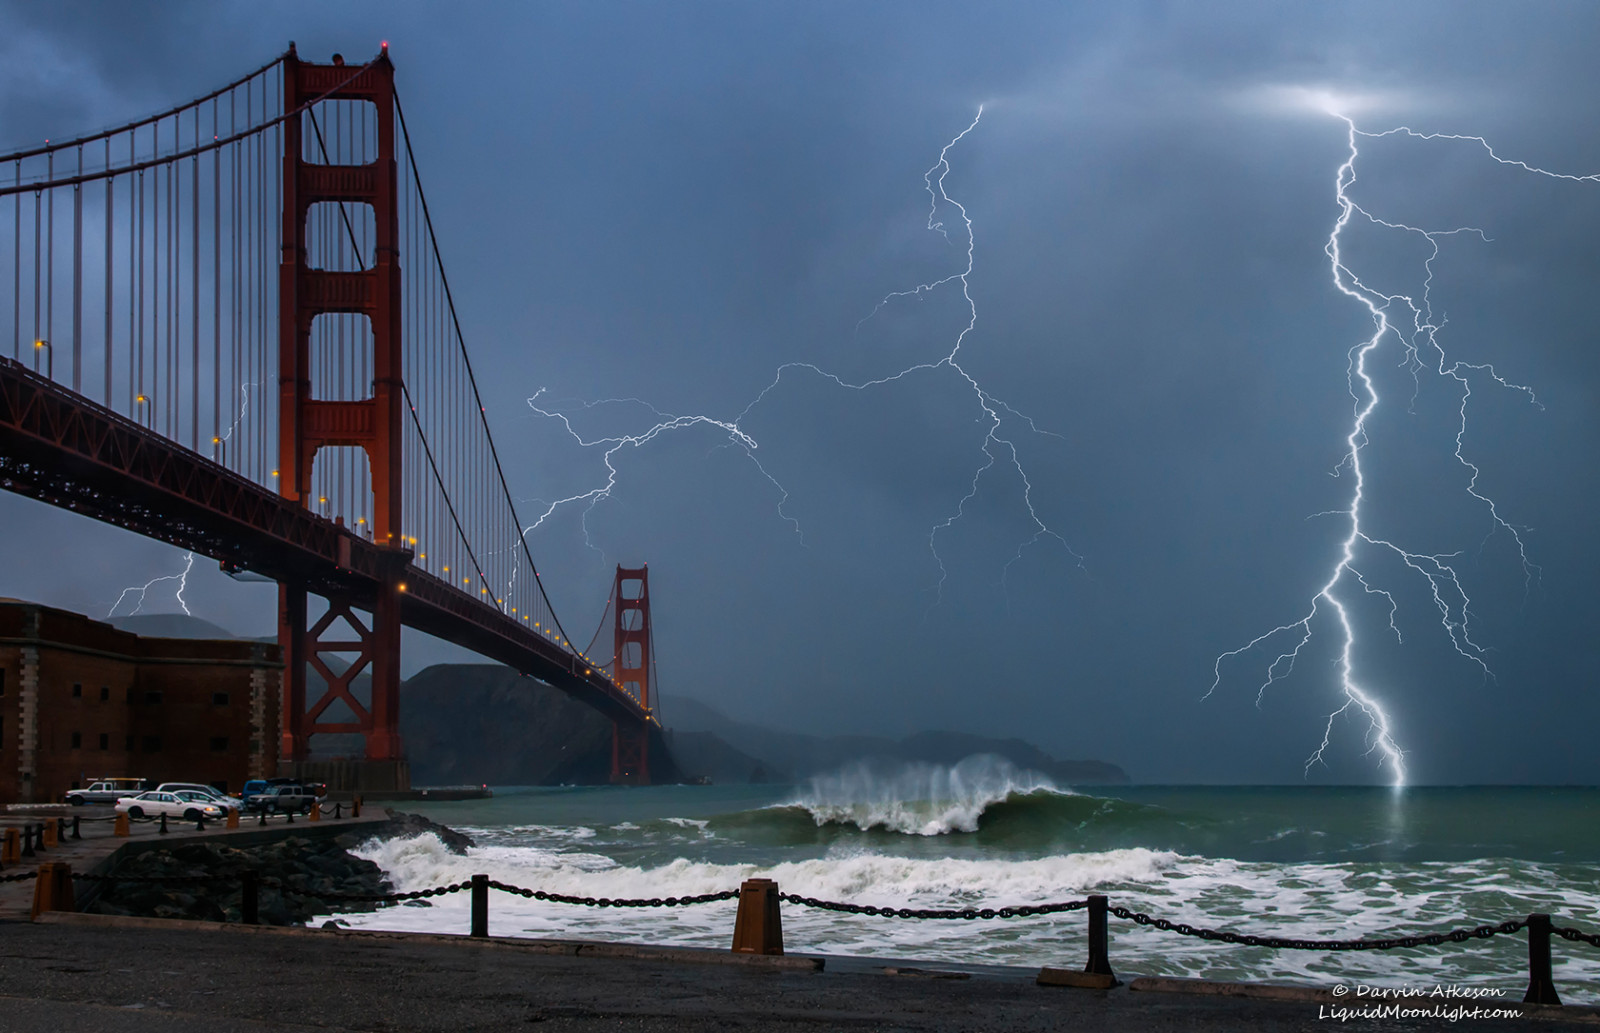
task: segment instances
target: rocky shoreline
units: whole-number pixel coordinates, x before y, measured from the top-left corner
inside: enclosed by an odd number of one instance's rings
[[[387,823],[327,840],[292,836],[268,844],[240,849],[213,843],[189,843],[172,850],[144,852],[118,865],[112,874],[127,881],[106,882],[85,908],[88,913],[191,920],[240,922],[243,872],[252,870],[259,875],[258,918],[263,925],[303,925],[317,915],[344,912],[370,912],[384,905],[372,902],[324,900],[315,895],[341,894],[373,896],[395,891],[377,864],[349,852],[372,839],[389,840],[433,833],[454,853],[463,854],[474,843],[469,837],[425,818],[390,810]]]

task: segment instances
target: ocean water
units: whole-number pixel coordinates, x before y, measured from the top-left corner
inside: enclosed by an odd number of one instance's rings
[[[972,757],[951,768],[850,769],[800,785],[621,788],[502,788],[489,800],[407,806],[472,836],[478,845],[461,858],[430,835],[363,846],[359,852],[380,864],[402,892],[461,881],[478,872],[517,886],[592,897],[668,897],[730,890],[752,875],[773,878],[786,893],[884,906],[927,908],[989,907],[1069,900],[1100,892],[1116,904],[1191,925],[1281,936],[1337,939],[1446,931],[1547,912],[1560,924],[1600,933],[1600,789],[1553,787],[1065,787],[991,757]],[[1425,987],[1447,983],[1501,989],[1518,1001],[1527,983],[1524,934],[1397,951],[1328,953],[1233,946],[1146,928],[1112,917],[1110,957],[1118,973]],[[785,946],[791,951],[975,963],[1082,968],[1086,937],[1084,913],[1007,920],[929,921],[838,914],[783,905]],[[490,934],[726,947],[732,941],[732,902],[671,909],[604,909],[539,902],[496,892],[490,898]],[[357,927],[462,932],[470,927],[467,893],[345,918]],[[1600,949],[1555,938],[1554,980],[1566,1001],[1600,1001]]]

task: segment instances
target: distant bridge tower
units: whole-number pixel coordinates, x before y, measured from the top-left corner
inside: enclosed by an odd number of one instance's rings
[[[304,160],[305,149],[321,139],[303,139],[300,116],[283,122],[282,219],[279,295],[279,491],[304,506],[313,501],[312,474],[319,449],[357,445],[367,453],[373,493],[372,540],[394,548],[383,586],[371,608],[370,628],[353,611],[355,600],[328,592],[329,611],[308,629],[306,582],[280,583],[280,641],[285,661],[281,759],[292,767],[307,759],[312,733],[361,733],[365,738],[365,771],[359,780],[369,788],[409,787],[399,732],[400,576],[411,555],[401,547],[402,451],[402,337],[393,66],[385,50],[371,67],[349,82],[354,70],[342,64],[318,65],[300,61],[292,47],[283,66],[285,112],[318,98],[369,103],[375,111],[376,159],[364,164],[332,164]],[[374,376],[369,397],[352,400],[314,399],[310,343],[313,320],[327,313],[358,313],[370,321]],[[308,260],[308,216],[317,203],[363,204],[372,208],[375,243],[371,266],[349,271],[312,268]],[[355,677],[370,670],[371,706],[363,706],[349,691]],[[327,691],[307,705],[307,663],[327,681]],[[322,653],[358,654],[346,670],[335,672],[323,661]],[[336,700],[345,703],[355,720],[328,720],[323,714]]]
[[[652,648],[647,566],[635,569],[619,566],[616,571],[613,593],[615,621],[614,639],[616,680],[631,695],[635,697],[648,716],[650,712],[650,679]],[[648,759],[649,734],[653,723],[647,722],[613,722],[613,749],[611,779],[612,784],[648,785],[650,781]]]

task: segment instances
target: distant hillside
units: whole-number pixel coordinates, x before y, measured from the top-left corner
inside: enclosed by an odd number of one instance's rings
[[[207,620],[189,614],[136,614],[111,618],[105,622],[123,631],[143,637],[194,639],[232,639],[239,638],[235,634]]]
[[[1062,784],[1127,783],[1130,777],[1117,765],[1097,760],[1059,760],[1021,739],[996,739],[965,733],[929,731],[900,740],[868,736],[819,736],[780,731],[734,720],[698,700],[674,696],[668,702],[667,724],[673,730],[674,741],[686,744],[679,749],[679,761],[687,772],[698,773],[701,762],[689,746],[694,734],[707,733],[764,763],[763,775],[772,780],[797,780],[863,760],[903,761],[950,765],[979,752],[1003,756],[1016,766],[1037,771]]]
[[[432,665],[403,683],[401,691],[401,732],[409,758],[413,784],[557,785],[562,784],[603,784],[610,778],[612,727],[610,720],[565,693],[501,665],[449,665]],[[657,732],[650,747],[652,773],[656,782],[682,781],[667,744]]]

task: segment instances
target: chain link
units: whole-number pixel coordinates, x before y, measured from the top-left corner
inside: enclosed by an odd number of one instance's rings
[[[1570,941],[1585,942],[1593,946],[1600,947],[1600,934],[1587,934],[1575,928],[1569,927],[1556,927],[1551,930],[1554,934]]]
[[[1527,925],[1526,919],[1440,933],[1372,940],[1320,940],[1261,936],[1193,927],[1185,923],[1175,923],[1163,918],[1157,918],[1119,906],[1108,906],[1109,913],[1154,928],[1209,940],[1243,945],[1275,948],[1336,951],[1345,950],[1384,950],[1423,946],[1436,946],[1448,942],[1463,942],[1475,938],[1485,939],[1495,935],[1516,933]]]
[[[781,901],[807,907],[845,913],[906,919],[967,920],[1022,917],[1068,912],[1083,909],[1089,905],[1087,900],[1035,905],[1021,905],[998,908],[934,909],[923,909],[884,907],[823,900],[780,892],[779,897]]]
[[[574,896],[524,888],[491,880],[486,884],[491,888],[527,898],[560,903],[604,908],[609,907],[633,908],[652,907],[674,907],[738,899],[739,890],[733,890],[695,896],[659,898],[601,898]]]
[[[13,875],[0,876],[0,883],[6,883],[19,882],[31,880],[37,878],[37,870],[30,871]]]

